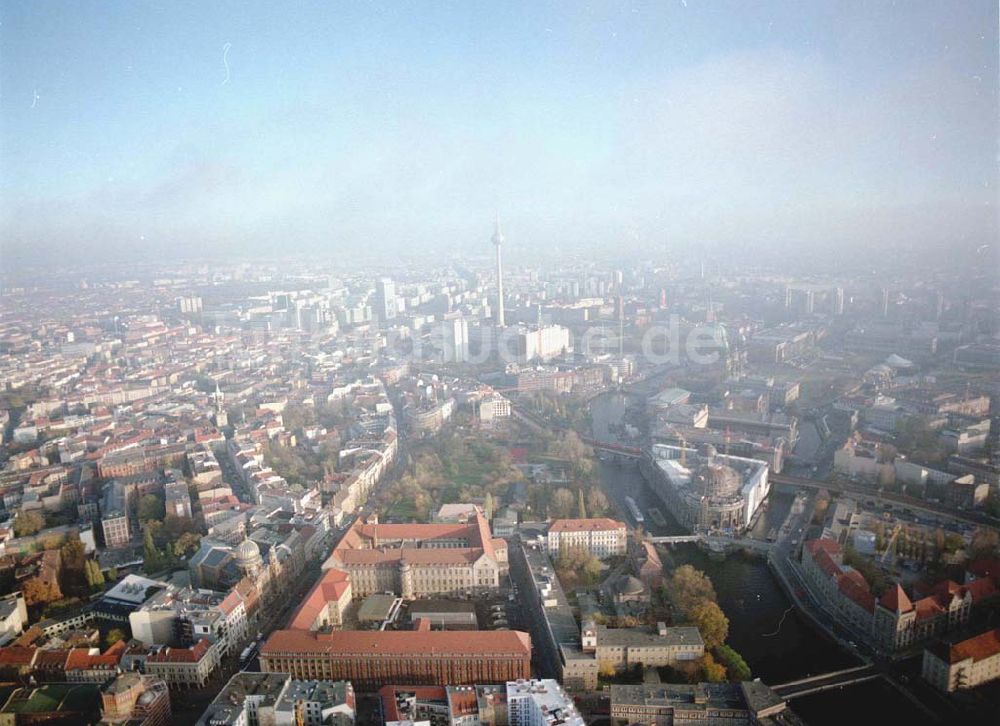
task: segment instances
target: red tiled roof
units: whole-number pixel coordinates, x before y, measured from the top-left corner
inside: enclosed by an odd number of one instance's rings
[[[234,612],[242,601],[241,595],[234,589],[229,591],[229,592],[219,605],[219,609],[227,616],[231,613]]]
[[[945,612],[946,609],[935,595],[918,600],[913,604],[916,611],[916,619],[919,621],[935,617]]]
[[[158,653],[152,654],[147,657],[147,662],[161,663],[178,662],[195,663],[201,660],[205,655],[210,647],[209,641],[203,638],[189,648],[165,648]]]
[[[966,569],[978,578],[991,578],[1000,581],[1000,558],[980,558],[969,563]]]
[[[841,567],[833,559],[827,550],[820,549],[813,555],[815,563],[820,570],[829,577],[836,577],[841,571]]]
[[[281,630],[273,633],[262,648],[261,656],[288,653],[327,653],[333,655],[379,656],[446,655],[464,656],[509,654],[520,657],[530,657],[531,649],[530,635],[519,631],[480,631],[473,634],[457,631],[337,631],[330,633],[317,633],[298,630]]]
[[[834,540],[826,538],[820,538],[807,541],[805,547],[811,554],[815,556],[817,552],[822,551],[832,555],[838,554],[842,551],[840,545]]]
[[[383,716],[385,721],[397,721],[402,719],[397,704],[397,693],[412,693],[418,701],[445,701],[447,697],[445,686],[404,686],[388,685],[381,688],[378,693],[383,709]]]
[[[974,603],[987,598],[991,597],[996,594],[996,588],[991,580],[987,578],[982,578],[974,581],[965,586],[967,590],[972,596]]]
[[[564,532],[593,531],[603,531],[624,529],[626,524],[609,518],[588,518],[586,519],[560,519],[553,521],[549,528],[549,532],[559,533]]]
[[[413,563],[428,564],[472,563],[483,553],[495,560],[496,556],[493,539],[487,522],[481,511],[477,507],[474,520],[460,524],[443,523],[431,524],[369,524],[356,521],[344,536],[331,555],[331,561],[355,564],[375,564],[397,561],[404,557]],[[427,548],[411,546],[382,547],[381,543],[416,542],[436,539],[455,539],[468,541],[468,548]]]
[[[893,612],[900,613],[905,613],[913,610],[913,605],[910,599],[898,583],[894,586],[887,589],[879,600],[879,604],[883,607]]]
[[[11,646],[13,647],[0,648],[0,666],[30,666],[34,660],[37,649],[34,647],[27,647]]]
[[[875,599],[870,590],[866,582],[861,574],[855,570],[850,570],[837,575],[837,584],[839,591],[865,610],[869,612],[874,611],[875,605]]]
[[[949,662],[953,664],[971,658],[975,663],[1000,653],[1000,627],[958,643],[952,646],[949,653]]]
[[[331,569],[326,571],[321,579],[314,587],[302,602],[292,619],[288,629],[299,630],[309,630],[316,619],[329,602],[338,601],[350,587],[349,573],[336,569]]]
[[[44,649],[39,650],[34,662],[34,667],[39,669],[48,668],[65,668],[70,651],[65,649]]]

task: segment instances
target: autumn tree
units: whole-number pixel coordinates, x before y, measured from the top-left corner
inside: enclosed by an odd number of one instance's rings
[[[587,519],[587,511],[585,503],[584,493],[582,488],[577,491],[578,498],[577,507],[577,514],[578,518],[583,519]]]
[[[555,563],[556,572],[562,582],[568,586],[579,584],[592,584],[600,578],[603,566],[600,560],[584,547],[562,547]]]
[[[105,641],[108,647],[126,638],[126,634],[122,629],[116,628],[110,629],[105,637]]]
[[[701,661],[703,676],[704,680],[710,683],[718,683],[726,680],[726,667],[716,662],[710,653],[705,653]]]
[[[683,613],[690,613],[696,605],[703,601],[716,602],[716,594],[710,579],[702,572],[689,565],[682,565],[673,572],[670,581],[670,589],[675,604]]]
[[[978,527],[971,538],[970,549],[970,554],[972,558],[987,558],[994,557],[997,552],[998,544],[1000,544],[1000,535],[995,529],[984,527]]]
[[[96,560],[86,559],[84,568],[87,584],[93,590],[97,590],[102,589],[105,583],[105,578],[99,564]]]
[[[61,568],[61,581],[62,589],[65,593],[76,596],[83,596],[89,593],[90,589],[87,581],[86,568],[86,557],[83,542],[77,537],[72,537],[60,548]]]
[[[494,507],[493,495],[489,492],[487,492],[484,499],[484,515],[487,520],[492,520]]]
[[[568,488],[560,487],[553,493],[550,505],[553,515],[559,518],[566,518],[571,517],[576,503],[572,493]]]
[[[595,486],[590,488],[586,499],[587,509],[592,517],[597,517],[606,515],[609,509],[609,503],[605,494],[599,487]]]
[[[143,568],[146,573],[152,573],[157,571],[163,567],[163,555],[157,547],[154,540],[152,527],[147,527],[144,534],[144,561]]]
[[[725,666],[729,675],[730,680],[736,682],[750,680],[752,676],[751,669],[741,655],[731,647],[725,644],[718,646],[715,650],[715,658]]]
[[[180,557],[185,557],[193,554],[198,551],[201,541],[201,535],[190,532],[185,532],[175,541],[173,546],[176,554]]]
[[[58,587],[57,583],[53,581],[47,581],[37,577],[32,577],[25,581],[22,587],[26,605],[31,606],[49,603],[61,599],[62,594]]]
[[[689,617],[698,629],[705,643],[706,648],[714,648],[723,644],[728,634],[729,622],[722,610],[716,603],[705,600],[694,606],[689,613]]]
[[[22,537],[32,535],[44,528],[45,524],[45,520],[41,513],[34,511],[23,511],[16,516],[13,526],[15,536]]]

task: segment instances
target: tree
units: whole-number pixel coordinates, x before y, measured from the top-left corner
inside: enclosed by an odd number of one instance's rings
[[[606,679],[613,678],[617,672],[615,666],[610,661],[602,660],[599,664],[599,676]]]
[[[165,515],[165,510],[163,502],[156,496],[152,494],[146,494],[141,497],[138,506],[138,518],[142,521],[147,521],[151,520],[162,521]]]
[[[492,494],[488,491],[485,496],[484,503],[484,515],[487,520],[492,520],[493,516],[494,503]]]
[[[595,486],[589,490],[587,497],[587,508],[591,516],[598,517],[607,514],[609,508],[609,504],[606,496],[599,487]]]
[[[716,648],[715,655],[718,661],[725,665],[728,671],[730,680],[737,682],[741,681],[750,680],[752,676],[751,670],[746,662],[740,654],[728,645],[723,644]]]
[[[970,545],[970,553],[972,558],[989,558],[995,556],[1000,542],[1000,534],[995,530],[990,528],[978,527],[972,537]]]
[[[48,603],[61,599],[62,594],[57,585],[54,581],[49,581],[36,577],[32,577],[25,581],[22,588],[26,605],[30,606]]]
[[[179,537],[174,543],[174,549],[178,556],[187,556],[196,552],[200,546],[202,536],[196,533],[186,532]]]
[[[577,583],[586,584],[594,583],[599,579],[603,566],[599,558],[590,553],[585,547],[563,547],[555,563],[556,572],[561,582],[566,586],[576,585]]]
[[[86,558],[83,544],[78,537],[70,538],[60,549],[62,590],[68,594],[76,596],[82,596],[88,594],[90,590],[87,580],[86,567]]]
[[[711,683],[717,683],[725,681],[726,677],[726,669],[723,665],[716,663],[714,659],[710,653],[705,653],[702,659],[702,668],[704,680]]]
[[[675,605],[684,613],[690,614],[694,607],[702,601],[716,602],[716,594],[710,579],[702,572],[689,565],[682,565],[675,570],[671,577],[670,586]]]
[[[22,537],[32,535],[44,528],[45,524],[44,517],[39,512],[33,511],[23,511],[16,516],[13,526],[15,536]]]
[[[578,517],[581,519],[587,519],[587,510],[585,504],[584,493],[582,488],[577,490],[578,500],[577,504],[578,512]]]
[[[116,567],[110,567],[106,577],[107,581],[113,582],[117,581],[118,577],[118,572]]]
[[[729,622],[722,610],[715,602],[703,601],[690,610],[689,616],[698,629],[705,643],[705,648],[714,648],[723,644],[728,634]]]
[[[96,560],[88,559],[85,563],[85,571],[87,583],[92,590],[98,590],[103,589],[105,582],[104,576],[99,564]]]
[[[561,518],[571,517],[575,503],[572,493],[569,489],[561,487],[557,489],[553,494],[551,502],[551,508],[555,516]]]
[[[144,561],[143,568],[146,573],[151,573],[161,569],[163,558],[154,541],[152,528],[147,527],[144,534]]]
[[[108,647],[126,638],[126,633],[122,630],[118,628],[111,628],[105,637],[105,641]]]

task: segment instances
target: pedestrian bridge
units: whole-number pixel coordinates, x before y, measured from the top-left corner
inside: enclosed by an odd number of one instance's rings
[[[749,538],[733,538],[700,534],[691,534],[689,535],[663,536],[655,536],[648,538],[652,543],[667,545],[689,543],[698,543],[706,545],[711,550],[721,552],[730,549],[747,549],[764,554],[769,553],[775,543]]]
[[[705,538],[701,535],[680,535],[678,536],[655,536],[649,538],[652,543],[657,544],[669,544],[692,543],[696,543],[701,541]]]
[[[882,677],[882,674],[871,664],[831,672],[772,686],[770,687],[777,695],[786,700],[804,696],[828,690],[836,689]]]

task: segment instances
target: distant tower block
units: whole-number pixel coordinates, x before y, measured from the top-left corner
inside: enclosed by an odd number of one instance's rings
[[[502,247],[504,239],[500,226],[499,215],[497,215],[494,233],[492,237],[492,241],[496,249],[497,298],[497,317],[496,319],[498,327],[505,327],[505,318],[502,263]]]
[[[888,288],[881,288],[881,313],[883,317],[888,317],[889,313],[889,308],[890,294]]]

